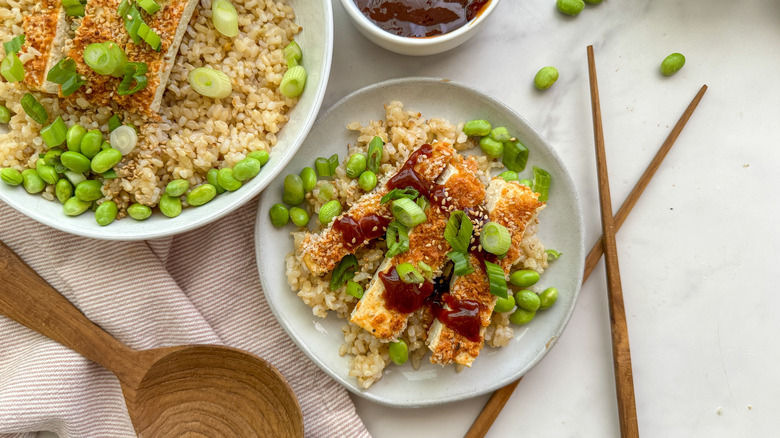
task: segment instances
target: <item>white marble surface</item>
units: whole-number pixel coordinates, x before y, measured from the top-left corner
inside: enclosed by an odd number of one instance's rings
[[[639,429],[644,437],[776,437],[780,352],[774,339],[779,326],[780,295],[773,285],[771,264],[780,257],[780,233],[776,225],[780,212],[777,191],[780,186],[780,83],[775,77],[780,68],[780,2],[773,0],[730,1],[722,0],[606,0],[571,19],[557,12],[554,0],[503,0],[480,34],[455,51],[424,58],[400,56],[376,47],[356,31],[338,2],[334,2],[336,35],[333,68],[323,110],[353,90],[389,78],[424,75],[449,78],[469,84],[504,101],[531,122],[561,154],[581,191],[589,247],[600,233],[591,114],[587,72],[586,45],[595,46],[611,186],[615,211],[699,88],[707,83],[709,91],[617,237],[633,361]],[[523,379],[487,437],[607,437],[619,435],[614,387],[604,269],[601,263],[584,286],[570,324],[550,354]],[[392,409],[355,398],[358,411],[375,438],[462,436],[489,397],[483,396],[464,402],[416,410]],[[543,65],[556,65],[562,78],[543,94],[531,87],[534,74]],[[676,76],[661,77],[657,66],[668,53],[684,52],[688,63]]]

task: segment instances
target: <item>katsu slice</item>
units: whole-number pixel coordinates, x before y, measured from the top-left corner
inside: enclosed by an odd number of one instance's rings
[[[441,175],[453,155],[454,151],[449,144],[439,142],[433,145],[423,145],[412,153],[403,165],[399,167],[392,177],[387,177],[371,192],[364,195],[347,211],[339,216],[318,234],[308,233],[301,247],[303,261],[314,275],[321,276],[331,271],[345,255],[352,254],[369,240],[384,235],[384,230],[392,217],[388,203],[380,204],[381,198],[390,191],[387,183],[403,172],[412,173],[425,183],[432,183]]]
[[[435,319],[431,325],[428,337],[428,347],[433,352],[431,362],[445,365],[453,362],[470,367],[483,346],[485,330],[489,325],[497,297],[491,294],[482,256],[473,251],[469,254],[469,261],[474,270],[471,274],[453,277],[449,293],[443,295],[440,304],[440,308],[434,310]],[[526,186],[513,182],[508,182],[500,178],[493,178],[487,190],[485,206],[490,220],[506,227],[510,234],[512,242],[506,256],[495,262],[508,274],[511,268],[523,255],[520,244],[526,229],[536,218],[538,213],[545,205],[537,200],[539,195]]]
[[[409,250],[383,262],[352,314],[351,321],[384,341],[395,340],[405,328],[410,314],[427,304],[426,300],[434,291],[433,283],[427,280],[421,284],[407,284],[400,281],[395,267],[402,263],[410,263],[416,267],[422,261],[432,268],[434,277],[439,276],[446,261],[446,254],[452,249],[444,237],[444,233],[451,211],[477,208],[485,199],[485,187],[476,175],[477,165],[473,158],[464,159],[461,155],[454,156],[429,199],[431,205],[426,212],[427,220],[409,231]]]
[[[64,57],[64,47],[68,40],[68,32],[69,24],[67,16],[60,0],[42,0],[37,2],[33,10],[23,18],[23,26],[25,38],[25,42],[19,54],[21,59],[29,57],[24,64],[25,72],[24,83],[32,89],[54,94],[59,93],[59,85],[46,80],[47,72]]]

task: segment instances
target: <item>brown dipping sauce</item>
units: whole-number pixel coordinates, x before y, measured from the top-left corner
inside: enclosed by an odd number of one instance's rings
[[[357,247],[364,243],[364,241],[369,241],[384,235],[390,220],[391,219],[374,214],[370,214],[363,217],[357,221],[350,216],[344,215],[336,220],[333,225],[334,230],[341,232],[346,246],[349,250],[353,250]]]
[[[490,0],[354,0],[360,11],[381,29],[396,35],[408,37],[429,37],[447,33],[463,26],[478,15],[482,8],[490,2]]]

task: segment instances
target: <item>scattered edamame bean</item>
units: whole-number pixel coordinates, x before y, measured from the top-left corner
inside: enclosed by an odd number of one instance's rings
[[[363,191],[369,192],[375,188],[378,182],[378,180],[375,173],[369,170],[365,170],[359,177],[358,184]]]
[[[512,138],[508,131],[507,127],[497,127],[491,130],[490,137],[494,140],[501,142],[508,141]]]
[[[103,135],[101,131],[97,129],[94,129],[89,131],[82,137],[80,145],[80,152],[85,156],[90,159],[94,158],[97,153],[101,151],[101,146],[104,140]]]
[[[242,160],[235,164],[233,168],[233,175],[235,179],[242,182],[252,178],[258,174],[261,168],[260,161],[254,158],[249,157]]]
[[[297,205],[303,202],[305,196],[305,192],[303,182],[300,176],[295,174],[290,174],[285,177],[284,182],[282,201],[289,205]]]
[[[524,185],[528,187],[532,187],[533,182],[531,180],[527,179],[520,179],[518,181],[520,185]]]
[[[50,148],[47,152],[43,157],[45,164],[53,166],[58,163],[60,163],[60,157],[64,151],[59,148]]]
[[[163,214],[168,217],[171,218],[175,217],[181,214],[182,208],[181,201],[179,197],[172,197],[166,194],[163,194],[159,202],[158,206]]]
[[[5,106],[4,105],[0,105],[0,123],[5,124],[9,123],[11,118],[11,113],[9,109]]]
[[[578,15],[584,8],[584,0],[557,0],[556,4],[559,11],[567,15],[574,16]]]
[[[482,151],[488,156],[492,158],[499,158],[502,156],[504,147],[503,143],[495,140],[489,136],[483,136],[479,141],[479,145]]]
[[[553,287],[549,287],[542,292],[539,296],[540,300],[540,309],[544,310],[550,308],[556,301],[558,297],[558,292],[557,288]]]
[[[529,290],[521,290],[514,294],[516,304],[518,307],[526,310],[532,312],[534,312],[538,310],[540,306],[540,299],[538,295],[534,292]]]
[[[532,320],[537,312],[532,312],[524,309],[519,306],[509,317],[510,322],[517,325],[522,325],[526,324]]]
[[[336,217],[341,214],[342,210],[342,206],[338,200],[331,200],[325,204],[320,208],[319,215],[319,220],[322,225],[326,225],[332,221]]]
[[[549,88],[558,80],[559,76],[558,70],[554,67],[550,66],[547,66],[540,69],[536,74],[534,78],[534,85],[537,89],[541,91],[545,90]]]
[[[498,297],[494,308],[494,312],[499,313],[503,313],[511,311],[515,306],[515,299],[511,293],[507,293],[507,298]]]
[[[75,192],[75,196],[79,199],[83,201],[94,201],[99,199],[103,197],[103,194],[101,190],[102,186],[102,182],[95,180],[87,180],[76,185]]]
[[[302,227],[308,225],[310,217],[307,211],[299,207],[293,207],[289,209],[289,215],[292,222],[297,226]]]
[[[77,216],[83,213],[87,210],[92,206],[92,202],[88,201],[83,201],[74,196],[68,199],[63,205],[63,211],[65,215],[70,216]]]
[[[92,158],[91,165],[91,169],[97,173],[102,173],[111,169],[122,160],[122,155],[120,151],[112,148],[108,149],[102,150]]]
[[[661,73],[665,76],[670,76],[674,74],[680,70],[684,65],[686,60],[684,56],[680,53],[673,53],[669,55],[662,61],[660,69],[661,69]]]
[[[268,152],[264,150],[260,150],[258,151],[253,151],[248,154],[247,155],[248,158],[253,158],[259,161],[261,165],[262,166],[263,166],[268,162],[270,157],[269,152]]]
[[[90,162],[89,158],[78,152],[68,150],[60,156],[60,160],[63,166],[64,166],[68,169],[78,173],[82,173],[90,170]]]
[[[49,184],[55,184],[59,178],[59,176],[56,171],[54,167],[46,164],[44,159],[38,159],[36,163],[36,170],[43,181]]]
[[[218,194],[224,193],[226,190],[219,184],[218,179],[218,169],[211,168],[207,173],[207,182],[214,186]]]
[[[349,178],[357,178],[366,170],[367,164],[367,159],[365,155],[360,153],[355,154],[351,155],[346,165],[346,173]]]
[[[78,124],[73,124],[68,130],[66,134],[66,144],[69,151],[79,152],[81,151],[80,146],[82,140],[87,131],[85,128]]]
[[[585,2],[586,3],[594,5],[596,4],[600,4],[603,0],[584,0]]]
[[[289,219],[289,211],[283,204],[277,203],[272,206],[269,211],[269,215],[272,223],[275,227],[280,228],[284,226],[288,223]]]
[[[408,347],[405,341],[401,339],[397,341],[391,342],[389,346],[389,354],[392,361],[397,365],[402,365],[407,362],[408,358]]]
[[[330,200],[334,197],[335,193],[335,188],[330,183],[326,182],[320,186],[318,194],[318,199],[321,201],[326,202]]]
[[[199,186],[192,190],[187,196],[187,203],[192,206],[200,206],[205,204],[211,201],[217,195],[216,188],[212,185],[207,183]]]
[[[45,189],[46,183],[40,177],[35,169],[25,169],[21,173],[23,180],[23,185],[26,191],[32,194],[39,193]]]
[[[540,276],[537,271],[525,269],[527,270],[518,270],[513,272],[510,276],[510,281],[513,285],[524,288],[529,287],[535,284],[539,281]]]
[[[181,196],[185,194],[189,188],[189,182],[184,179],[176,179],[169,182],[166,186],[165,193],[171,196],[176,197]]]
[[[217,178],[218,184],[226,190],[230,191],[234,191],[239,189],[243,184],[233,176],[233,170],[229,168],[223,168],[218,170]]]
[[[498,175],[501,178],[508,182],[511,181],[518,181],[519,179],[517,172],[511,171],[505,171]]]
[[[311,192],[316,185],[317,181],[317,177],[316,172],[313,168],[309,167],[304,167],[301,172],[300,175],[303,185],[305,192]]]
[[[58,180],[55,186],[55,195],[60,202],[64,204],[66,201],[72,197],[74,193],[74,189],[72,185],[69,180],[63,178]]]
[[[23,180],[22,173],[17,170],[13,168],[5,168],[0,171],[0,179],[5,183],[11,186],[17,186],[22,184]]]
[[[118,211],[117,206],[115,202],[110,200],[104,202],[99,205],[95,211],[94,217],[96,221],[99,225],[104,226],[108,225],[113,222],[116,218]]]
[[[138,203],[134,203],[127,208],[127,212],[130,217],[136,220],[141,221],[146,219],[152,215],[152,209],[148,206]]]
[[[477,136],[482,137],[490,134],[492,127],[488,121],[480,119],[468,121],[464,124],[463,131],[467,136]]]

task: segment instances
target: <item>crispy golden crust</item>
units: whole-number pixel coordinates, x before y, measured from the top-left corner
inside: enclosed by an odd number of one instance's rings
[[[536,215],[538,210],[545,204],[537,200],[539,195],[530,188],[515,181],[507,182],[500,178],[494,178],[488,190],[490,199],[495,199],[495,204],[490,211],[490,220],[506,227],[512,238],[512,243],[507,255],[497,263],[507,272],[511,267],[518,260],[522,253],[521,243],[526,229]]]
[[[34,11],[25,16],[23,20],[23,27],[25,35],[25,43],[22,49],[22,53],[29,53],[31,48],[40,53],[24,64],[25,72],[24,83],[33,88],[37,89],[44,85],[54,40],[58,32],[61,0],[42,0],[37,3]]]

